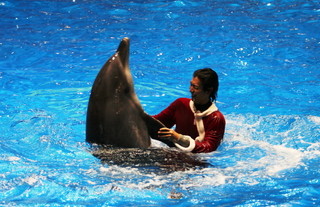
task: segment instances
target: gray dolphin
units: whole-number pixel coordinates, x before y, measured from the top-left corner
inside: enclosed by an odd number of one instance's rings
[[[157,139],[157,131],[164,125],[145,113],[134,91],[133,82],[129,66],[129,38],[123,38],[116,52],[103,66],[97,76],[93,84],[87,110],[86,131],[86,141],[90,143],[94,143],[102,145],[112,145],[118,147],[143,148],[148,148],[151,143],[150,136]]]

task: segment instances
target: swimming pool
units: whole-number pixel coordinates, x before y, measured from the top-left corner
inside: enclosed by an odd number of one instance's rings
[[[216,1],[95,1],[62,0],[56,1],[0,1],[1,16],[0,45],[0,97],[0,206],[121,206],[125,205],[140,206],[280,206],[306,206],[319,205],[320,185],[319,177],[320,147],[319,137],[320,113],[319,107],[320,13],[320,1],[271,1],[232,1],[228,0]],[[152,115],[157,113],[178,97],[189,97],[188,86],[193,70],[212,66],[220,75],[220,86],[217,106],[226,115],[227,123],[225,140],[216,152],[198,155],[213,165],[207,168],[159,174],[134,166],[104,165],[90,154],[85,140],[85,123],[87,103],[92,83],[101,66],[115,50],[123,37],[131,37],[131,49],[130,64],[135,83],[136,92],[145,110]]]

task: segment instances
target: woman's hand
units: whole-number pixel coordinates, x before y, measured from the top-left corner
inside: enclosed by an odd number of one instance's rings
[[[167,128],[160,128],[160,130],[158,132],[158,136],[161,140],[162,139],[168,140],[174,143],[176,143],[184,147],[188,147],[190,145],[190,141],[188,137],[189,136],[184,136],[171,129]]]
[[[181,135],[173,130],[168,128],[161,128],[158,132],[158,137],[161,139],[165,139],[169,140],[173,142],[177,142],[179,139],[179,138]]]

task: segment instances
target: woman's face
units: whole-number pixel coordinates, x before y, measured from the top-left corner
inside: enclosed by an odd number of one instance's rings
[[[194,103],[196,104],[203,105],[208,103],[210,99],[210,91],[204,91],[200,79],[197,78],[199,77],[193,77],[193,78],[190,82],[190,89],[191,97]]]

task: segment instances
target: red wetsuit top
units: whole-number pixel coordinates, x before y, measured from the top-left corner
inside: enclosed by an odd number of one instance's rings
[[[194,113],[191,109],[190,104],[191,99],[187,98],[180,98],[176,100],[169,106],[157,115],[153,116],[162,122],[166,127],[170,128],[176,125],[175,131],[183,135],[187,135],[194,139],[199,136],[198,130],[195,124],[195,117]],[[204,136],[203,141],[195,140],[195,146],[191,151],[195,153],[211,152],[216,150],[220,144],[223,138],[225,129],[225,119],[223,115],[220,111],[216,110],[215,111],[206,116],[202,118],[204,129]]]

